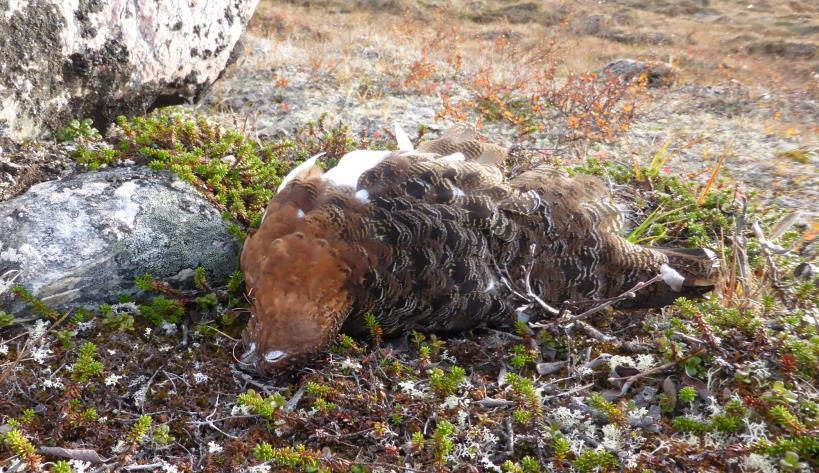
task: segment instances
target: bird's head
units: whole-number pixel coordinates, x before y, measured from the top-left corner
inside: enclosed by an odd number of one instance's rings
[[[246,283],[252,303],[252,316],[242,336],[246,351],[241,360],[246,367],[254,368],[259,374],[269,376],[324,349],[334,340],[352,305],[349,290],[351,266],[343,254],[343,249],[324,239],[300,232],[296,232],[275,239],[265,238],[264,227],[246,241],[242,256],[242,267],[245,273]]]
[[[261,302],[257,297],[252,317],[242,336],[245,351],[241,358],[241,363],[261,376],[271,376],[308,361],[313,355],[317,355],[331,343],[338,331],[333,319],[343,320],[344,314],[337,312],[333,314],[327,313],[313,301],[305,300],[296,296],[283,301],[283,304],[275,308],[263,305],[266,301],[263,295]]]

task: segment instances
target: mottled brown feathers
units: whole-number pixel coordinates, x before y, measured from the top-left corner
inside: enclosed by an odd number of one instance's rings
[[[519,295],[529,289],[549,304],[613,297],[658,274],[663,265],[671,266],[681,281],[677,291],[661,281],[627,302],[630,307],[659,307],[682,295],[697,295],[712,287],[717,261],[705,250],[652,249],[631,244],[617,234],[621,218],[603,183],[587,175],[573,178],[550,168],[539,168],[505,181],[499,167],[506,155],[501,148],[483,144],[469,128],[457,127],[436,141],[421,145],[415,153],[395,152],[358,176],[356,188],[331,184],[313,168],[305,170],[272,199],[260,229],[246,241],[241,262],[253,304],[253,317],[243,337],[250,353],[246,359],[264,371],[325,347],[340,330],[356,335],[367,330],[362,316],[372,312],[387,335],[409,330],[436,331],[466,330],[481,325],[507,325],[528,308]],[[462,153],[465,160],[451,159],[452,153]]]
[[[446,131],[441,138],[423,143],[416,150],[421,153],[430,153],[444,156],[456,153],[462,153],[467,161],[471,161],[485,165],[501,165],[507,156],[505,149],[495,144],[481,142],[474,129],[464,124],[459,124]]]

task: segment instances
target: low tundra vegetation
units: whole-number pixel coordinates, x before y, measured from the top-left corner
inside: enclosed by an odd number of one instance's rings
[[[125,298],[92,310],[56,311],[19,286],[12,291],[35,309],[40,319],[25,327],[9,325],[0,330],[0,466],[61,472],[143,465],[167,471],[432,471],[565,472],[698,470],[807,471],[819,467],[817,290],[813,282],[793,276],[802,250],[816,238],[815,229],[787,226],[788,214],[773,208],[762,208],[717,172],[704,184],[660,173],[664,157],[654,149],[641,165],[596,159],[561,164],[569,173],[597,174],[610,182],[619,201],[629,207],[626,234],[634,243],[711,246],[722,261],[727,282],[702,301],[680,300],[662,311],[599,310],[581,319],[570,313],[562,320],[541,320],[451,337],[412,333],[400,340],[384,340],[375,318],[368,318],[370,338],[356,340],[342,334],[324,356],[294,373],[271,380],[256,379],[237,369],[238,337],[249,313],[239,271],[223,286],[215,286],[198,270],[196,290],[182,290],[143,274],[136,282],[149,297],[138,301]],[[105,139],[87,130],[76,132],[76,159],[92,169],[131,161],[174,172],[206,194],[234,223],[238,236],[257,223],[264,205],[293,164],[323,150],[328,164],[353,147],[393,147],[386,138],[373,142],[323,120],[305,127],[288,140],[263,143],[175,109],[119,122]]]

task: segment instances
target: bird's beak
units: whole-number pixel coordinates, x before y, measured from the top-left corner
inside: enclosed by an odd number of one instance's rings
[[[279,350],[272,350],[262,353],[257,350],[255,343],[252,343],[246,352],[241,355],[240,360],[241,366],[243,370],[255,373],[259,375],[268,375],[280,369],[285,366],[289,357],[287,353]]]

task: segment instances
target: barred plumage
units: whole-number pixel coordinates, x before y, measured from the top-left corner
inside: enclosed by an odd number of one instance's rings
[[[481,143],[471,129],[459,125],[436,140],[422,144],[415,152],[358,154],[372,163],[370,169],[333,169],[329,180],[313,167],[305,166],[271,201],[260,229],[245,242],[241,263],[253,302],[253,316],[243,337],[249,351],[245,359],[264,372],[326,347],[340,330],[355,335],[365,332],[364,314],[374,313],[386,336],[404,331],[460,331],[483,325],[507,325],[514,321],[522,305],[521,292],[527,290],[549,304],[613,297],[659,273],[664,264],[682,278],[678,288],[660,281],[624,304],[633,307],[659,307],[682,295],[698,295],[713,287],[718,262],[708,250],[654,249],[631,244],[617,234],[622,218],[599,179],[587,176],[570,177],[551,168],[537,168],[505,182],[499,168],[506,154],[501,147]],[[337,182],[357,182],[355,188]]]

